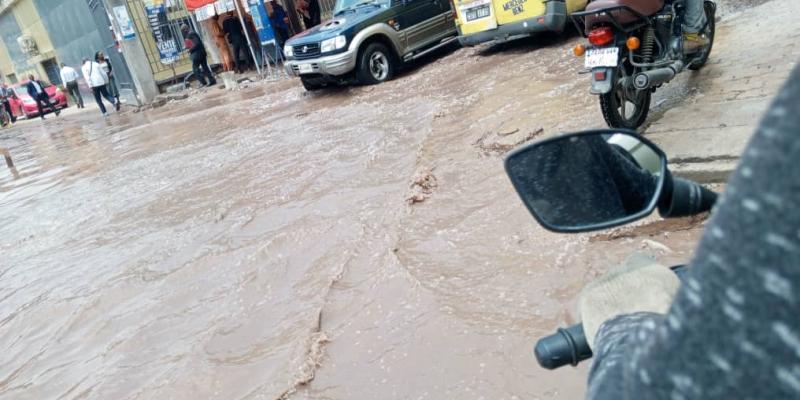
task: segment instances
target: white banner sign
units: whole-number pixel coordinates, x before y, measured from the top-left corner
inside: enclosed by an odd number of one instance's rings
[[[214,3],[214,4],[217,14],[222,14],[226,13],[230,11],[235,11],[235,5],[234,0],[220,0]]]
[[[214,16],[217,15],[214,4],[209,4],[195,10],[195,14],[198,21],[201,21],[209,19]]]

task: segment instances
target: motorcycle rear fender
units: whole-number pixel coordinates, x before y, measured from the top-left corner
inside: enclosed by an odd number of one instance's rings
[[[613,87],[615,68],[607,67],[597,68],[592,69],[591,77],[592,83],[590,93],[596,95],[606,94],[612,91]],[[598,72],[604,72],[605,79],[601,80],[597,80]]]

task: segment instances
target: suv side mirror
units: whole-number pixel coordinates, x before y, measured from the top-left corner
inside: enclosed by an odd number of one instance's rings
[[[650,141],[632,131],[622,130],[593,130],[565,135],[534,143],[513,151],[505,160],[505,168],[515,189],[530,212],[543,227],[556,232],[579,232],[600,230],[625,224],[645,217],[651,214],[657,206],[668,177],[667,158],[663,151]]]

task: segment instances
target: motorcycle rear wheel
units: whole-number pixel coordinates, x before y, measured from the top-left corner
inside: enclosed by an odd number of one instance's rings
[[[622,128],[635,130],[643,124],[647,118],[650,106],[652,92],[649,90],[637,90],[631,89],[627,90],[618,84],[610,93],[599,95],[601,110],[605,120],[610,128]]]
[[[708,60],[714,44],[715,32],[715,16],[716,6],[711,2],[707,1],[703,3],[707,20],[707,24],[704,33],[708,37],[710,42],[708,46],[697,59],[688,66],[689,69],[695,71],[699,70],[704,67]]]

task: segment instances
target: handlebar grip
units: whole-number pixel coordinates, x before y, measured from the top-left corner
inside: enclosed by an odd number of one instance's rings
[[[546,369],[555,369],[569,364],[575,366],[580,362],[592,357],[592,352],[587,342],[584,332],[582,324],[578,323],[567,328],[559,328],[556,333],[540,339],[535,346],[534,352],[539,365]]]
[[[667,218],[686,217],[710,211],[713,207],[717,200],[718,195],[714,192],[692,181],[676,177],[672,179],[672,191],[668,203],[659,207],[659,211],[663,218]]]
[[[593,353],[587,342],[582,324],[578,323],[567,328],[559,328],[556,333],[540,339],[537,343],[534,349],[535,356],[540,366],[546,369],[552,370],[567,365],[577,366],[580,362],[592,357]],[[679,265],[670,268],[682,280],[689,269],[684,265]]]

